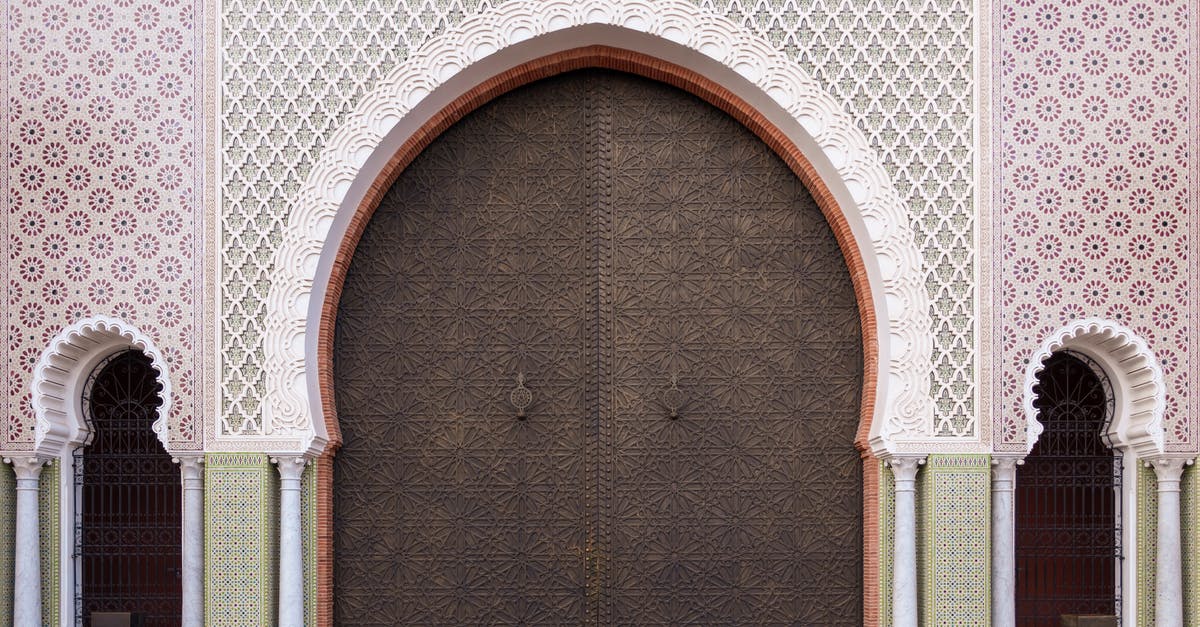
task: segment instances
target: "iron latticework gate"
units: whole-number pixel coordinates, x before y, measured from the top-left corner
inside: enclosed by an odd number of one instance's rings
[[[1122,460],[1108,445],[1103,434],[1112,415],[1113,396],[1099,366],[1083,355],[1063,351],[1050,356],[1039,376],[1036,406],[1045,429],[1017,475],[1016,502],[1016,608],[1019,625],[1057,627],[1062,615],[1120,615],[1119,566],[1122,557],[1120,524]]]
[[[585,71],[538,82],[499,98],[448,130],[402,173],[365,229],[347,276],[336,322],[334,377],[343,444],[334,461],[334,620],[340,624],[751,624],[853,625],[862,623],[862,473],[854,445],[862,385],[861,326],[850,276],[832,232],[811,195],[769,148],[732,118],[688,94],[656,82],[611,72]]]
[[[182,500],[180,473],[151,428],[160,402],[156,373],[149,358],[139,351],[133,350],[115,354],[95,369],[84,392],[84,413],[92,432],[90,443],[75,453],[77,527],[76,532],[77,584],[76,623],[90,626],[93,612],[127,612],[139,615],[146,626],[177,626],[181,618],[181,542]]]

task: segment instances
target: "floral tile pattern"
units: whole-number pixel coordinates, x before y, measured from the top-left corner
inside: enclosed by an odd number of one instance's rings
[[[998,282],[997,374],[1000,399],[993,425],[996,450],[1024,450],[1024,417],[1021,401],[1026,360],[1048,334],[1074,319],[1096,317],[1114,320],[1144,336],[1161,363],[1169,392],[1166,416],[1168,447],[1188,446],[1195,427],[1188,417],[1189,239],[1189,168],[1195,156],[1189,140],[1189,23],[1189,3],[1183,0],[1011,0],[1000,3],[996,83],[999,87],[998,224],[993,245],[1003,274]]]
[[[7,182],[1,211],[5,224],[5,326],[7,419],[0,422],[0,442],[27,444],[33,442],[30,388],[33,369],[48,343],[62,328],[86,316],[109,315],[138,327],[164,351],[175,396],[170,416],[180,436],[177,448],[200,448],[193,419],[199,414],[198,369],[201,360],[202,271],[201,166],[199,152],[201,98],[202,3],[192,0],[141,0],[85,1],[5,0],[0,6],[7,21],[3,86]]]

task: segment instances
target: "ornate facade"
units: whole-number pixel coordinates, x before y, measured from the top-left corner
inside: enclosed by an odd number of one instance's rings
[[[664,559],[648,539],[686,517],[630,532],[629,520],[653,521],[656,503],[688,503],[695,540],[670,549],[690,585],[735,579],[781,620],[826,622],[768,597],[808,607],[793,571],[715,572],[729,541],[755,547],[760,565],[832,538],[785,497],[827,510],[836,499],[822,485],[854,496],[851,546],[826,558],[862,574],[847,620],[873,625],[1014,625],[1030,616],[1021,534],[1028,524],[1022,464],[1051,450],[1038,439],[1065,432],[1049,408],[1050,365],[1071,355],[1092,372],[1105,402],[1097,434],[1114,498],[1100,533],[1112,534],[1112,593],[1092,613],[1117,615],[1126,626],[1200,623],[1200,496],[1196,341],[1200,310],[1189,288],[1200,272],[1200,121],[1200,15],[1189,0],[375,0],[324,2],[297,0],[0,0],[4,281],[0,464],[0,625],[67,625],[94,609],[84,530],[100,506],[86,496],[88,454],[99,455],[96,387],[114,355],[136,350],[148,361],[159,401],[138,418],[179,471],[177,596],[183,625],[357,624],[382,593],[348,586],[353,571],[386,582],[393,567],[439,591],[436,570],[410,569],[472,544],[433,503],[485,491],[495,513],[514,507],[516,486],[548,472],[562,483],[538,504],[590,521],[535,564],[578,584],[553,603],[599,624],[669,613],[667,601],[620,596],[638,566]],[[539,411],[595,420],[521,444],[492,420],[518,405],[528,435]],[[503,116],[496,111],[567,76],[620,76],[602,87],[569,85]],[[536,466],[549,438],[566,449],[549,470],[511,470],[514,455]],[[487,464],[461,458],[471,434],[490,451]],[[678,495],[700,476],[719,502]],[[491,546],[523,547],[524,518]],[[432,593],[432,613],[469,602]],[[738,616],[731,602],[690,620]],[[426,498],[363,509],[374,497],[410,499]],[[752,414],[752,433],[724,428]],[[654,136],[671,136],[671,146],[641,147]],[[494,344],[521,356],[476,352]],[[526,606],[513,616],[549,618]]]

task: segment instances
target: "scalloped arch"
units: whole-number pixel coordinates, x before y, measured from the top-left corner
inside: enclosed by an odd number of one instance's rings
[[[843,212],[863,260],[875,315],[878,372],[868,443],[878,456],[911,449],[932,438],[933,406],[930,394],[932,340],[929,298],[908,214],[874,150],[836,100],[771,43],[728,19],[681,0],[566,1],[558,0],[517,0],[477,14],[422,46],[363,97],[339,129],[333,133],[302,186],[284,228],[269,292],[265,341],[267,390],[263,405],[262,443],[270,450],[321,452],[330,437],[324,419],[318,360],[322,307],[340,244],[359,205],[390,158],[431,118],[465,92],[531,60],[591,45],[610,46],[663,60],[701,76],[749,104],[809,161]]]
[[[98,363],[115,352],[129,348],[141,350],[151,361],[158,374],[157,380],[161,385],[159,396],[162,401],[152,428],[165,450],[170,451],[169,417],[172,398],[170,381],[163,356],[152,341],[135,327],[117,319],[98,316],[81,320],[65,328],[52,340],[35,367],[32,385],[32,402],[36,419],[34,451],[38,456],[56,457],[66,452],[69,448],[87,441],[89,433],[82,411],[82,396],[86,380]]]
[[[1025,373],[1023,402],[1026,419],[1026,452],[1031,451],[1043,429],[1034,406],[1037,376],[1044,368],[1043,362],[1055,352],[1068,349],[1086,354],[1103,367],[1112,384],[1116,410],[1110,421],[1107,434],[1114,447],[1133,449],[1139,457],[1165,452],[1164,416],[1166,401],[1163,374],[1155,356],[1145,341],[1130,329],[1111,321],[1099,319],[1082,319],[1064,327],[1049,336],[1031,358]]]

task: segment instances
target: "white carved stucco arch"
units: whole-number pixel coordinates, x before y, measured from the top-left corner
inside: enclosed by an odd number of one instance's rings
[[[83,319],[65,328],[50,342],[34,370],[32,385],[32,401],[35,417],[34,454],[46,457],[57,457],[89,440],[90,432],[83,413],[83,394],[88,377],[99,363],[116,352],[128,349],[138,349],[150,359],[160,385],[159,397],[162,401],[156,411],[156,418],[151,427],[165,450],[170,451],[169,417],[172,399],[172,390],[164,357],[152,341],[134,326],[112,318],[98,316]]]
[[[877,154],[840,104],[794,62],[761,37],[728,19],[681,0],[516,0],[473,16],[425,44],[363,97],[339,129],[331,135],[298,194],[284,228],[269,294],[265,340],[267,389],[262,418],[265,449],[320,452],[326,443],[317,358],[322,308],[338,247],[361,200],[393,154],[415,131],[457,97],[494,76],[528,61],[584,46],[605,45],[648,55],[698,73],[750,104],[803,152],[843,210],[865,265],[875,310],[879,368],[869,444],[876,454],[887,455],[932,436],[933,404],[930,395],[932,339],[930,305],[910,218]]]
[[[1110,381],[1114,398],[1114,411],[1105,434],[1115,448],[1132,450],[1140,457],[1163,453],[1165,445],[1164,416],[1166,404],[1164,377],[1157,360],[1145,341],[1130,329],[1111,321],[1096,319],[1083,319],[1074,322],[1051,334],[1031,358],[1025,373],[1023,400],[1026,422],[1026,452],[1031,451],[1044,427],[1037,419],[1037,411],[1034,405],[1038,373],[1044,369],[1043,362],[1056,351],[1069,350],[1082,353],[1098,363]]]

